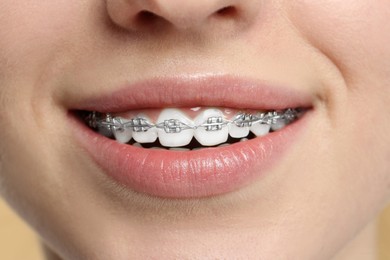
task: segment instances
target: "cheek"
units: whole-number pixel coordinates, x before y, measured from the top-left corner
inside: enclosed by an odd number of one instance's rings
[[[69,21],[70,13],[76,10],[77,1],[56,0],[52,1],[40,1],[0,0],[0,7],[0,130],[0,193],[7,193],[16,201],[24,201],[17,198],[16,194],[23,194],[33,189],[27,182],[34,183],[33,187],[38,190],[39,183],[32,176],[34,171],[39,168],[44,169],[43,163],[35,163],[44,160],[36,158],[37,150],[37,144],[31,140],[41,138],[42,133],[35,122],[39,117],[36,110],[46,106],[50,101],[49,92],[50,80],[45,81],[55,65],[59,61],[52,57],[60,56],[67,47],[68,36],[73,27],[72,23],[77,23],[76,19]],[[46,85],[41,83],[47,81]]]
[[[18,0],[1,0],[0,5],[0,111],[0,127],[5,130],[0,131],[0,140],[7,140],[0,144],[1,147],[9,144],[7,136],[16,136],[15,131],[9,128],[10,124],[16,129],[25,129],[23,122],[19,119],[20,115],[29,115],[29,121],[38,120],[43,117],[49,106],[52,99],[51,94],[60,73],[67,62],[66,58],[72,52],[72,48],[82,28],[76,24],[86,24],[80,20],[85,19],[88,8],[86,1],[66,0],[43,1],[37,2],[33,0],[22,1]],[[30,136],[34,135],[31,130],[23,134]]]
[[[316,1],[303,0],[299,1],[290,1],[294,3],[287,3],[291,20],[305,38],[332,60],[341,70],[346,78],[354,83],[360,81],[361,77],[374,76],[384,78],[389,82],[390,74],[390,46],[388,42],[390,38],[390,0],[384,0],[373,1],[367,0],[357,1],[353,0],[339,1],[332,1],[320,0]]]
[[[14,57],[14,55],[22,56],[26,59],[33,52],[39,50],[43,52],[47,47],[51,46],[54,41],[62,36],[67,27],[65,24],[68,24],[72,21],[67,21],[66,15],[71,11],[71,4],[67,5],[64,1],[48,1],[41,3],[36,3],[32,1],[16,1],[6,0],[1,2],[0,19],[0,39],[1,53]]]
[[[390,111],[390,47],[388,43],[390,39],[390,0],[371,1],[367,0],[357,1],[353,0],[339,1],[316,0],[318,1],[302,0],[300,1],[286,1],[290,21],[304,39],[314,46],[327,63],[331,65],[340,75],[345,82],[345,86],[329,86],[330,91],[337,94],[332,97],[338,100],[332,108],[335,112],[331,118],[338,133],[337,145],[342,153],[338,154],[338,158],[345,158],[344,162],[350,162],[346,166],[351,174],[343,176],[354,180],[353,184],[361,181],[361,186],[368,190],[365,194],[368,200],[380,197],[390,193],[390,126],[390,114],[384,111]]]
[[[43,69],[47,68],[48,61],[71,49],[72,44],[81,30],[79,25],[88,9],[87,3],[78,3],[81,1],[70,0],[68,1],[64,0],[44,1],[38,2],[31,0],[24,1],[2,0],[0,4],[0,80],[3,84],[5,75],[9,78],[21,78],[25,79],[29,78],[27,82],[32,82],[33,77],[41,76]]]

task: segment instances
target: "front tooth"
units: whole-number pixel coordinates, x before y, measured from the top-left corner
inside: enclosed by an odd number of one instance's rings
[[[249,134],[249,127],[244,126],[240,127],[238,126],[233,122],[231,124],[230,122],[228,129],[229,127],[229,135],[234,138],[240,138],[247,137]],[[235,118],[232,118],[233,121],[234,121]]]
[[[161,145],[167,147],[177,147],[184,146],[188,145],[191,141],[194,135],[194,129],[180,129],[185,125],[176,125],[180,122],[188,126],[193,127],[193,123],[184,113],[177,109],[164,109],[157,120],[158,124],[161,124],[165,128],[158,128],[158,134],[159,140]]]
[[[158,136],[157,135],[157,130],[155,127],[151,127],[145,132],[139,131],[135,131],[133,128],[133,138],[136,142],[141,143],[152,143],[156,141]],[[151,122],[150,118],[143,114],[138,114],[136,118],[140,118],[144,119],[148,122],[150,123]]]
[[[223,123],[224,116],[221,110],[215,109],[208,109],[199,114],[194,121],[196,126],[200,126],[196,128],[194,135],[198,142],[204,146],[212,146],[227,142],[229,132],[228,127],[220,122],[221,118]],[[206,124],[205,126],[201,126],[200,125]]]
[[[271,126],[268,124],[256,123],[252,125],[250,129],[252,133],[253,133],[257,136],[263,136],[269,133]]]
[[[118,129],[114,127],[113,128],[113,134],[116,140],[121,143],[127,143],[131,140],[132,136],[132,132],[131,128],[125,127],[122,129]],[[121,124],[124,124],[130,121],[131,120],[120,118],[115,118],[116,121]]]

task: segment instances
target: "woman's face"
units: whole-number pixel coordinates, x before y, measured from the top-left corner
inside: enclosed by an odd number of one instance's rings
[[[70,0],[38,1],[2,0],[0,6],[0,189],[3,196],[40,234],[48,245],[65,259],[95,259],[193,258],[330,259],[386,205],[390,195],[390,95],[390,0],[316,1],[205,0],[201,1]],[[169,107],[185,113],[192,120],[209,108],[217,114],[246,109],[253,115],[257,111],[304,107],[308,112],[281,130],[227,146],[191,151],[159,150],[118,143],[86,127],[74,115],[84,110],[121,115],[147,114],[152,121]],[[224,130],[204,133],[206,139],[217,140]],[[143,134],[130,127],[132,136]],[[186,132],[200,130],[199,123]],[[231,122],[222,127],[230,130]],[[168,135],[168,143],[175,135]]]

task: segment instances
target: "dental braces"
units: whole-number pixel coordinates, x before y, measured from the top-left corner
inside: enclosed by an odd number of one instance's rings
[[[107,131],[111,134],[114,132],[123,132],[128,129],[132,130],[134,132],[146,132],[152,128],[161,129],[170,134],[179,133],[186,130],[195,130],[199,128],[203,128],[208,132],[213,132],[222,130],[223,127],[230,125],[234,125],[241,128],[246,127],[250,127],[255,124],[265,124],[269,125],[276,124],[280,122],[287,124],[295,120],[302,114],[303,110],[301,109],[289,109],[278,111],[273,111],[255,114],[243,112],[238,113],[232,120],[228,120],[221,116],[208,117],[203,124],[197,125],[190,125],[177,119],[169,119],[156,124],[151,123],[145,118],[141,117],[137,117],[125,122],[119,117],[113,117],[111,113],[103,114],[96,112],[92,112],[87,116],[86,120],[91,128]]]

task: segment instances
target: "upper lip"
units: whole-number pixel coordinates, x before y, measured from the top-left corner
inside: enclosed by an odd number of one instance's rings
[[[304,91],[297,90],[297,89],[265,81],[261,81],[225,75],[197,75],[193,76],[185,75],[186,76],[164,77],[155,78],[132,84],[122,84],[119,88],[83,99],[83,101],[73,105],[72,109],[80,110],[95,111],[103,113],[111,113],[129,111],[135,109],[140,109],[170,107],[197,107],[202,106],[229,107],[247,109],[270,110],[279,110],[296,107],[309,108],[312,106],[312,95]]]

